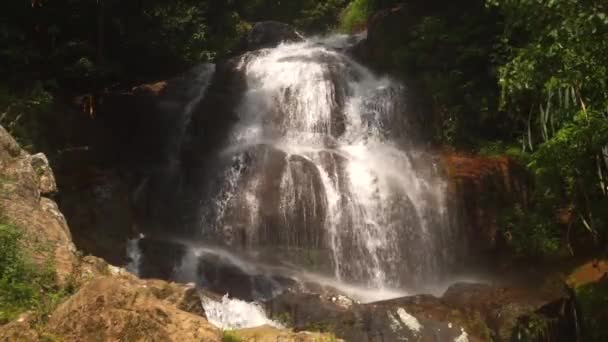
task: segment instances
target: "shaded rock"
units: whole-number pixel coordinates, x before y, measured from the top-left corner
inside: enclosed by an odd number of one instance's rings
[[[409,39],[413,39],[413,29],[426,14],[433,13],[434,4],[424,4],[418,7],[414,4],[407,3],[391,8],[382,10],[373,15],[369,20],[367,24],[367,37],[359,42],[350,52],[358,59],[374,69],[383,72],[396,71],[401,63],[404,63],[400,59],[401,48]]]
[[[476,312],[491,330],[493,339],[499,341],[509,341],[515,339],[525,331],[528,338],[533,339],[541,338],[544,334],[547,341],[553,338],[560,341],[575,341],[580,332],[577,327],[579,323],[575,313],[576,309],[574,296],[561,281],[550,282],[535,289],[516,287],[501,287],[479,284],[455,284],[448,289],[442,298],[445,302],[466,312]],[[531,320],[535,321],[540,330],[534,331],[528,331],[528,324]]]
[[[263,21],[255,24],[249,33],[241,44],[241,51],[251,51],[266,48],[270,48],[275,47],[281,43],[288,42],[299,42],[304,40],[302,36],[292,27],[283,23],[271,21]]]
[[[142,278],[173,279],[175,272],[179,267],[187,247],[181,244],[161,239],[146,238],[138,241],[142,256],[139,267],[139,274]]]
[[[172,79],[109,92],[101,95],[94,117],[88,124],[87,137],[81,142],[82,148],[63,151],[57,158],[56,176],[61,190],[57,199],[70,224],[75,244],[84,252],[99,256],[116,265],[123,265],[127,263],[126,241],[138,235],[169,226],[179,228],[175,218],[180,216],[181,202],[174,190],[180,180],[178,167],[183,133],[197,102],[214,73],[214,65],[202,64]]]
[[[114,265],[127,265],[126,242],[137,234],[137,226],[134,212],[130,198],[131,188],[117,171],[86,168],[79,168],[79,164],[72,164],[72,170],[63,170],[61,176],[64,180],[69,177],[69,183],[64,182],[58,200],[61,210],[67,218],[74,242],[78,249],[84,253],[100,257]]]

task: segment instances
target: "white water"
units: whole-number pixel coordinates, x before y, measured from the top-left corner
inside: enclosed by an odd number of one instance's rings
[[[349,284],[331,277],[304,271],[298,268],[285,265],[273,265],[253,260],[218,247],[197,245],[183,241],[178,241],[188,248],[180,266],[176,271],[176,280],[186,283],[196,283],[199,279],[197,271],[199,261],[208,257],[216,257],[221,263],[233,266],[245,274],[252,277],[264,277],[269,282],[274,282],[276,291],[267,297],[273,297],[279,294],[286,288],[272,279],[279,276],[294,281],[302,286],[306,284],[314,284],[322,286],[329,290],[334,291],[338,294],[343,294],[360,303],[369,303],[407,296],[411,293],[402,289],[380,288],[371,288]]]
[[[402,85],[387,78],[379,78],[337,50],[348,40],[342,36],[283,45],[244,56],[238,68],[246,75],[247,90],[237,109],[240,119],[222,153],[225,158],[232,158],[232,166],[225,171],[223,191],[217,195],[214,222],[203,222],[206,231],[211,226],[224,242],[235,247],[240,245],[254,251],[263,246],[272,246],[286,250],[317,249],[329,251],[332,274],[334,278],[376,289],[405,286],[435,280],[444,259],[450,256],[446,242],[449,231],[446,212],[445,183],[432,172],[433,166],[424,159],[425,153],[415,147],[416,127],[409,118]]]
[[[220,302],[207,297],[202,297],[202,302],[208,321],[214,325],[222,329],[241,329],[268,325],[279,328],[283,328],[280,324],[269,319],[262,308],[258,305],[254,303],[250,303],[236,299],[230,299],[226,294]]]

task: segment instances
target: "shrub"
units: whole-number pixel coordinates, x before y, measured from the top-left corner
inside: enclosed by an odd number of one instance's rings
[[[364,27],[366,23],[368,18],[372,13],[373,9],[372,4],[369,0],[355,0],[349,4],[342,14],[340,21],[340,30],[349,33],[354,31],[357,29]]]

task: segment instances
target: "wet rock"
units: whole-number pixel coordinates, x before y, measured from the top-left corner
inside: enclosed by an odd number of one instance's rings
[[[405,37],[409,37],[411,29],[416,22],[416,14],[411,11],[404,4],[395,8],[383,10],[375,14],[369,21],[367,29],[367,37],[359,42],[351,51],[358,59],[375,69],[385,71],[394,66],[393,53],[396,53],[395,48],[400,46]]]
[[[137,234],[136,216],[130,198],[130,187],[116,170],[104,170],[92,168],[79,168],[78,164],[74,163],[69,171],[63,170],[61,176],[64,181],[61,191],[58,195],[58,204],[67,218],[74,242],[78,249],[87,254],[98,256],[115,265],[127,265],[126,242]],[[66,177],[70,177],[69,183],[65,182]]]
[[[468,341],[484,341],[474,335],[459,312],[443,304],[440,299],[429,296],[418,296],[370,304],[358,304],[354,303],[345,305],[332,297],[327,297],[313,294],[287,293],[266,304],[267,309],[272,317],[298,330],[330,332],[347,341],[361,342],[374,341],[432,341],[441,340],[452,341],[466,333]]]
[[[474,255],[494,256],[505,251],[507,238],[499,228],[499,219],[503,209],[519,205],[524,208],[530,204],[531,179],[524,167],[513,160],[505,157],[495,158],[454,153],[446,153],[441,158],[440,162],[445,170],[448,181],[448,196],[450,200],[450,206],[454,209],[456,220],[455,224],[461,226],[466,238],[462,241],[470,244],[467,248]],[[496,260],[491,258],[485,258],[485,260]]]
[[[498,341],[574,341],[580,337],[579,320],[575,313],[574,295],[563,284],[550,282],[536,289],[517,287],[501,287],[482,284],[456,284],[449,288],[443,297],[439,298],[428,295],[419,295],[366,304],[353,303],[345,305],[331,296],[299,292],[287,292],[267,302],[265,306],[270,316],[297,330],[306,330],[331,332],[348,341],[435,341],[439,340]]]
[[[161,238],[146,238],[138,241],[142,256],[139,267],[139,275],[144,278],[169,279],[174,279],[175,271],[179,268],[182,258],[186,251],[186,246],[181,244],[165,240]]]

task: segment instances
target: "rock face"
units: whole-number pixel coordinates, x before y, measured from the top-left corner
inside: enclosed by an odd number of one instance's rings
[[[511,208],[516,204],[526,208],[530,203],[531,179],[524,167],[508,157],[490,157],[476,156],[454,153],[444,153],[441,162],[446,171],[449,182],[448,190],[452,205],[457,214],[457,224],[461,225],[469,239],[471,245],[469,250],[474,251],[474,255],[486,255],[498,253],[504,246],[505,238],[500,231],[498,226],[501,213],[505,208]]]
[[[56,197],[60,207],[67,218],[77,247],[84,252],[99,256],[116,265],[127,264],[126,241],[137,236],[145,228],[151,231],[159,226],[163,227],[174,224],[167,217],[180,216],[172,214],[180,208],[177,201],[169,196],[170,192],[180,180],[175,172],[181,147],[181,137],[188,119],[187,112],[194,110],[193,105],[213,74],[214,65],[204,64],[172,79],[138,86],[104,94],[94,116],[88,122],[86,138],[80,142],[82,148],[62,152],[55,161],[57,181],[61,190]]]
[[[3,219],[22,230],[25,237],[23,241],[25,249],[32,255],[33,261],[42,265],[50,262],[55,268],[60,282],[64,282],[72,272],[77,261],[75,255],[76,250],[72,242],[70,232],[65,219],[54,201],[44,196],[54,193],[57,189],[52,171],[44,154],[31,155],[21,149],[17,143],[4,128],[0,126],[0,206]]]

